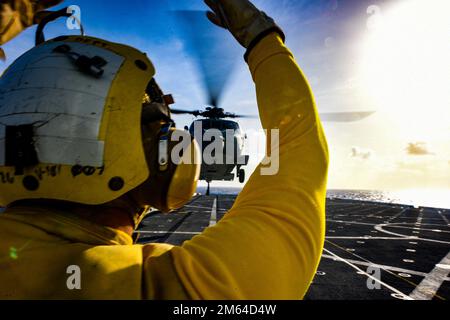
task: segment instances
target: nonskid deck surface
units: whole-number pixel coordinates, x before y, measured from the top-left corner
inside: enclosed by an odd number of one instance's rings
[[[334,199],[327,199],[327,230],[325,246],[319,269],[306,298],[311,300],[334,299],[427,299],[446,300],[450,299],[450,210],[429,208],[418,208],[402,205]],[[197,196],[185,207],[169,215],[153,214],[145,219],[140,228],[140,243],[158,242],[179,245],[200,233],[206,228],[217,223],[232,206],[236,196],[226,195],[216,196]]]

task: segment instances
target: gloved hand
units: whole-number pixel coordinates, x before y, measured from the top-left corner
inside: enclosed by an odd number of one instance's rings
[[[1,0],[0,5],[0,45],[4,44],[15,37],[28,27],[38,23],[49,13],[45,10],[62,2],[64,0]],[[3,54],[3,60],[4,58],[3,52],[0,48],[0,59]]]
[[[219,26],[229,30],[242,46],[247,47],[246,60],[251,49],[263,38],[271,32],[276,32],[281,36],[284,42],[285,37],[283,32],[277,25],[272,18],[268,17],[265,13],[256,8],[249,0],[204,0],[206,4],[210,7],[212,11],[207,12],[207,16],[210,21]]]

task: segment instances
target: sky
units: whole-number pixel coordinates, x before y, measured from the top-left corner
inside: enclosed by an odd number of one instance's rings
[[[450,190],[450,20],[445,16],[450,10],[450,0],[254,0],[255,5],[273,17],[286,33],[286,42],[311,84],[320,112],[375,111],[374,115],[361,121],[352,123],[324,123],[330,151],[329,189],[403,190],[408,189]],[[65,6],[78,5],[81,9],[81,20],[88,35],[133,46],[147,53],[157,69],[156,79],[165,92],[174,94],[177,109],[200,109],[207,102],[201,70],[196,62],[197,54],[187,40],[186,27],[173,10],[207,10],[201,0],[153,0],[105,1],[71,0],[63,2]],[[244,51],[225,30],[215,29],[217,36],[221,38],[230,58],[227,65],[228,81],[219,104],[227,111],[257,115],[255,90],[248,68],[243,59]],[[4,63],[0,62],[0,71],[4,70],[16,57],[33,47],[34,31],[33,27],[3,47],[9,59]],[[250,136],[262,141],[259,120],[240,120],[241,128]],[[48,38],[63,34],[72,34],[63,21],[49,26],[47,34]],[[247,176],[262,158],[264,150],[249,149],[251,162],[247,170]],[[194,121],[189,115],[175,118],[179,128]],[[239,186],[238,183],[215,183],[224,186]]]

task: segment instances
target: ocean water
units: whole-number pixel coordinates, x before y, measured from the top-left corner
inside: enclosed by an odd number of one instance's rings
[[[357,200],[399,204],[410,205],[418,207],[424,207],[443,208],[450,209],[450,189],[411,189],[409,190],[377,191],[378,190],[330,190],[326,193],[328,198],[333,198]],[[222,195],[238,195],[242,189],[241,188],[219,187],[213,187],[211,189],[211,194]],[[199,187],[197,192],[201,194],[206,194],[206,187]]]
[[[450,190],[440,189],[435,190],[431,189],[410,189],[408,190],[378,191],[370,190],[332,190],[328,191],[327,196],[331,198],[337,198],[370,201],[401,204],[411,205],[417,207],[422,207],[443,208],[450,209]]]

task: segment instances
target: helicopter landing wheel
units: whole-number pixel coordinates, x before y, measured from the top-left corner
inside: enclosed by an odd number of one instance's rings
[[[206,196],[210,196],[210,183],[208,180],[207,185],[207,187]]]
[[[239,181],[240,183],[244,183],[245,181],[245,171],[244,169],[240,169],[239,171],[238,169],[238,173]]]

